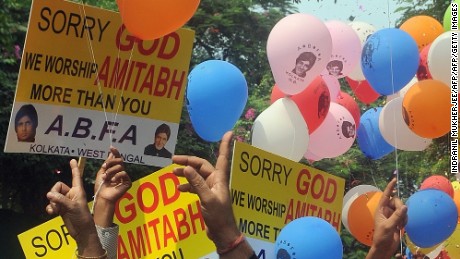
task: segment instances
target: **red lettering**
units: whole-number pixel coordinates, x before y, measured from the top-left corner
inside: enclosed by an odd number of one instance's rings
[[[122,212],[128,212],[128,216],[124,216],[120,210],[121,203],[125,200],[131,201],[134,197],[128,192],[127,192],[118,200],[116,205],[115,208],[115,213],[116,217],[121,223],[126,224],[132,221],[136,216],[136,209],[134,204],[130,203],[123,207],[124,211]]]
[[[154,211],[155,211],[158,206],[159,202],[159,194],[157,189],[153,183],[149,182],[143,182],[139,187],[137,193],[137,197],[139,208],[145,213],[150,213]],[[144,190],[150,190],[152,196],[148,198],[152,198],[152,203],[149,207],[145,205],[144,200],[148,200],[149,199],[144,199]]]
[[[329,178],[326,183],[326,187],[324,199],[324,202],[331,203],[334,201],[337,195],[337,182],[333,179]],[[328,194],[330,194],[329,198],[328,195]]]
[[[168,240],[171,239],[172,239],[174,243],[177,243],[177,237],[176,237],[172,226],[167,216],[168,215],[163,215],[163,223],[164,237],[163,235],[164,241],[164,247],[167,247],[168,245]]]
[[[178,177],[172,173],[166,173],[168,174],[161,175],[159,178],[160,185],[163,202],[165,206],[170,204],[177,200],[179,197],[180,193],[176,187],[180,184]],[[167,186],[169,181],[169,186],[172,187],[168,189],[172,190],[172,194],[168,194],[168,191]]]
[[[297,178],[296,187],[299,194],[304,195],[308,194],[310,185],[309,180],[311,179],[311,175],[309,171],[306,169],[302,169],[299,173]],[[308,180],[303,180],[304,177],[308,178],[306,179]]]
[[[317,174],[313,177],[312,184],[312,189],[311,193],[313,198],[316,199],[320,199],[322,194],[323,194],[324,188],[324,179],[323,175],[319,174]],[[317,182],[320,181],[320,183]]]
[[[178,236],[179,240],[182,240],[190,236],[190,227],[187,221],[187,216],[186,218],[185,210],[181,208],[177,208],[179,209],[174,210],[173,215],[174,213],[174,218],[177,228]]]

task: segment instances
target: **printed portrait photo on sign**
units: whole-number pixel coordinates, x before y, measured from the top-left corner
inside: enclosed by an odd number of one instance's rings
[[[34,106],[30,104],[26,104],[21,107],[16,114],[15,119],[15,131],[17,135],[17,142],[35,142],[36,129],[38,125],[38,115],[36,110]]]
[[[172,153],[165,148],[165,146],[169,139],[171,135],[171,130],[169,126],[164,123],[157,127],[154,137],[154,141],[153,143],[146,146],[144,151],[144,155],[163,157],[167,158],[171,158],[172,157]]]

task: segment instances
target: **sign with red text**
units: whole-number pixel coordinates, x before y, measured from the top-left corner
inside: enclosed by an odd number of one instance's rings
[[[120,226],[120,232],[118,238],[118,258],[196,258],[215,251],[215,245],[207,238],[204,221],[202,217],[200,204],[197,195],[186,193],[180,193],[177,189],[177,185],[186,182],[184,178],[179,178],[172,174],[172,169],[178,165],[171,165],[133,183],[132,187],[119,201],[116,206],[114,222]],[[18,235],[23,251],[27,258],[72,258],[75,252],[76,244],[68,232],[61,218],[57,217],[45,223]]]
[[[239,229],[248,237],[249,241],[258,255],[263,255],[267,258],[276,258],[274,251],[274,244],[281,229],[288,223],[297,218],[307,216],[313,216],[321,218],[327,221],[340,233],[341,223],[341,215],[345,183],[344,179],[262,150],[242,142],[235,142],[232,165],[230,182],[233,208]]]
[[[171,163],[170,155],[175,149],[194,37],[194,32],[186,29],[180,29],[159,39],[151,41],[142,41],[130,35],[123,25],[119,13],[65,1],[34,0],[31,9],[27,35],[23,52],[16,93],[4,152],[13,152],[75,156],[104,159],[110,145],[117,146],[126,162],[150,165],[165,166]],[[158,127],[164,124],[161,129],[168,128],[170,133],[165,134],[166,144],[155,144],[155,133]]]

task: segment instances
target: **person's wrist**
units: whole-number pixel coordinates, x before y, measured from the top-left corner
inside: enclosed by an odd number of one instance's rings
[[[372,245],[367,255],[366,259],[387,259],[391,258],[392,254],[392,252],[390,248],[388,247],[378,247],[377,245],[373,244]]]
[[[104,249],[103,249],[98,236],[96,229],[94,225],[92,225],[92,226],[85,229],[85,231],[80,232],[78,236],[75,239],[77,244],[78,250],[78,254],[82,256],[86,256],[90,257],[95,256],[99,256],[105,253]]]
[[[217,250],[224,250],[228,248],[232,244],[241,236],[241,232],[235,226],[234,228],[222,229],[214,231],[210,231],[211,235],[210,236],[211,239],[215,245]]]
[[[106,199],[101,198],[97,198],[95,201],[94,212],[93,210],[95,224],[101,227],[109,227],[113,225],[113,219],[115,207],[115,202],[110,201]]]

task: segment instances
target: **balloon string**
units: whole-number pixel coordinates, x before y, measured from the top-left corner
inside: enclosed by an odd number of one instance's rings
[[[103,101],[104,97],[99,77],[99,72],[97,69],[96,74],[96,79],[98,90],[102,100],[102,106],[104,114],[106,124],[110,126],[108,119],[106,106],[106,102]],[[121,100],[123,96],[124,92],[124,88],[123,86],[120,94],[120,98],[118,98],[118,104],[111,121],[112,125],[117,125],[117,118],[120,108],[122,102]],[[91,54],[92,62],[96,64],[95,56],[93,47],[88,30],[86,30],[87,42],[89,53]],[[86,17],[86,11],[84,2],[81,0],[81,4],[82,8],[80,8],[80,14]],[[128,71],[132,65],[133,48],[131,48],[130,56],[128,60]],[[114,66],[115,79],[114,86],[118,85],[119,73]],[[113,137],[113,130],[109,130],[109,146],[113,145],[112,141]],[[117,57],[116,61],[120,59],[120,47],[118,44]],[[118,90],[115,86],[112,95],[116,96]],[[87,20],[85,18],[85,25],[87,29],[88,27]],[[126,1],[122,1],[122,5],[124,5]]]
[[[397,129],[396,128],[396,122],[394,127],[393,132],[395,140],[394,155],[395,153],[395,169],[394,173],[396,177],[397,181],[396,185],[396,189],[398,197],[400,197],[400,179],[399,170],[398,149],[397,150],[398,142],[398,137],[396,133]],[[392,44],[390,44],[390,61],[391,77],[392,91],[393,95],[395,93],[394,80],[393,54],[392,49]],[[390,13],[390,2],[391,1],[387,0],[387,12],[388,28],[392,27],[391,26]],[[403,238],[401,230],[400,233],[400,253],[403,254]],[[393,111],[393,121],[396,121],[396,111]]]
[[[102,90],[99,78],[99,72],[100,71],[96,70],[96,80],[98,88],[99,94],[101,96],[102,102],[102,106],[106,123],[108,124],[108,120],[107,115],[105,102],[103,100],[104,96],[102,94]],[[93,46],[90,37],[89,32],[90,31],[86,29],[85,32],[86,32],[87,44],[89,52],[91,56],[92,62],[93,64],[97,64],[96,63]],[[81,0],[80,15],[81,15],[86,18],[86,12],[85,7],[83,0]],[[112,144],[112,130],[109,130],[109,137],[110,135],[109,141],[110,147]],[[87,21],[85,18],[85,28],[90,28],[88,27]]]

